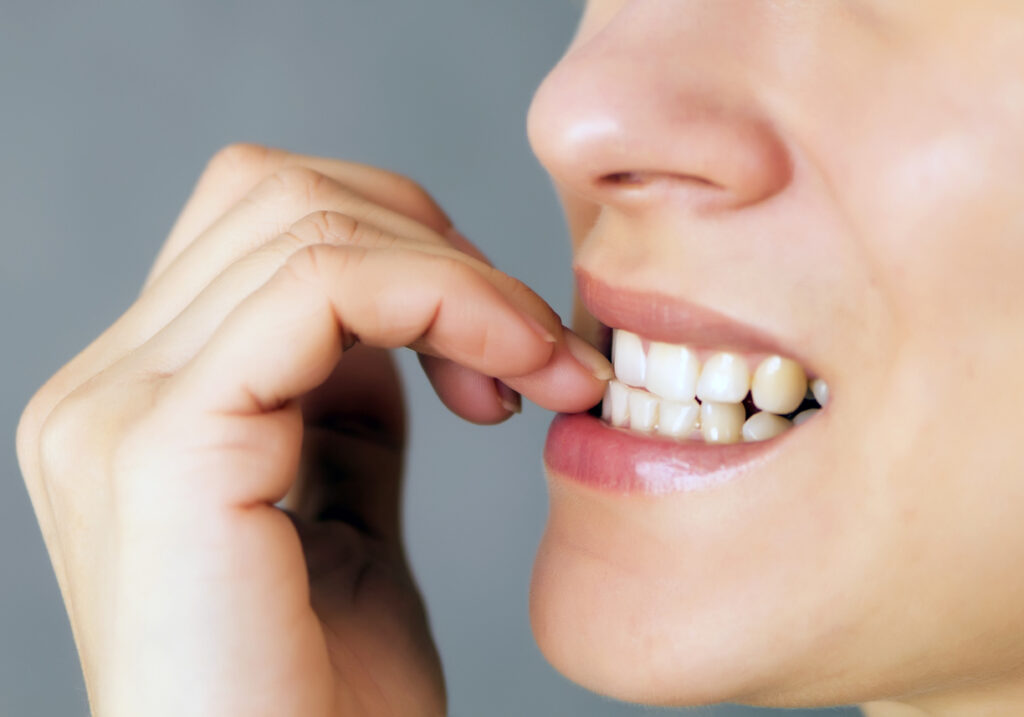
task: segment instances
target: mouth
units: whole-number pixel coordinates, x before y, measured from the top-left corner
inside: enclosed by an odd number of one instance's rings
[[[545,448],[545,463],[557,474],[597,488],[622,493],[660,494],[706,488],[740,475],[786,448],[792,436],[812,431],[829,399],[829,385],[806,359],[783,349],[779,341],[758,329],[675,297],[616,288],[577,268],[580,299],[599,324],[595,343],[613,363],[615,375],[600,404],[584,414],[559,414],[552,423]]]

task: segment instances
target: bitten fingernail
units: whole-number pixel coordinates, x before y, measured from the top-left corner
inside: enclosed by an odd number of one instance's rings
[[[601,381],[610,380],[614,375],[611,363],[594,347],[566,327],[564,331],[567,347],[573,357],[597,379]]]
[[[522,401],[521,394],[512,389],[498,379],[494,379],[500,404],[506,410],[512,413],[521,413],[522,409]]]

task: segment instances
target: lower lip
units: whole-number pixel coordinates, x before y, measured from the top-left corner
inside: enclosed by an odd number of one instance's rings
[[[544,460],[549,470],[561,476],[595,488],[614,493],[656,495],[703,490],[732,481],[750,471],[780,445],[781,440],[790,432],[766,441],[729,444],[711,444],[699,441],[678,441],[639,434],[610,426],[591,414],[558,414],[550,426],[544,452]]]

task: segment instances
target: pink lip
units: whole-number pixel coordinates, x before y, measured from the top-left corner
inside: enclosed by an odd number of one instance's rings
[[[606,326],[627,329],[648,339],[673,343],[684,343],[699,347],[736,350],[741,352],[779,354],[801,359],[783,348],[773,337],[754,327],[740,323],[718,312],[674,296],[653,292],[645,292],[613,286],[595,277],[582,268],[574,267],[580,299],[591,315]]]
[[[699,441],[677,441],[638,434],[612,427],[592,415],[582,414],[558,414],[550,425],[543,457],[549,469],[559,475],[595,488],[616,493],[657,495],[706,489],[736,478],[777,448],[788,433],[771,440],[747,443],[723,444],[710,444]]]
[[[710,444],[700,441],[681,441],[645,435],[615,428],[588,414],[559,414],[550,425],[544,452],[545,464],[557,475],[612,493],[657,495],[705,489],[732,480],[753,468],[784,444],[789,432],[768,441],[730,444]],[[607,326],[631,330],[649,339],[757,353],[783,353],[773,338],[755,328],[738,323],[717,312],[671,296],[616,288],[577,268],[580,297],[590,313]]]

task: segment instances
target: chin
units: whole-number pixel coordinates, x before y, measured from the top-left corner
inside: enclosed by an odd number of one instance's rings
[[[531,625],[539,649],[558,672],[588,690],[623,701],[658,706],[695,706],[726,702],[773,707],[805,707],[847,704],[858,699],[846,689],[850,683],[848,655],[836,648],[849,645],[857,627],[858,602],[829,565],[828,553],[842,548],[820,531],[838,523],[826,516],[793,520],[755,490],[733,508],[724,510],[711,495],[627,496],[585,486],[549,470],[550,514],[534,567],[530,592]],[[762,521],[744,510],[759,500],[765,501]]]

